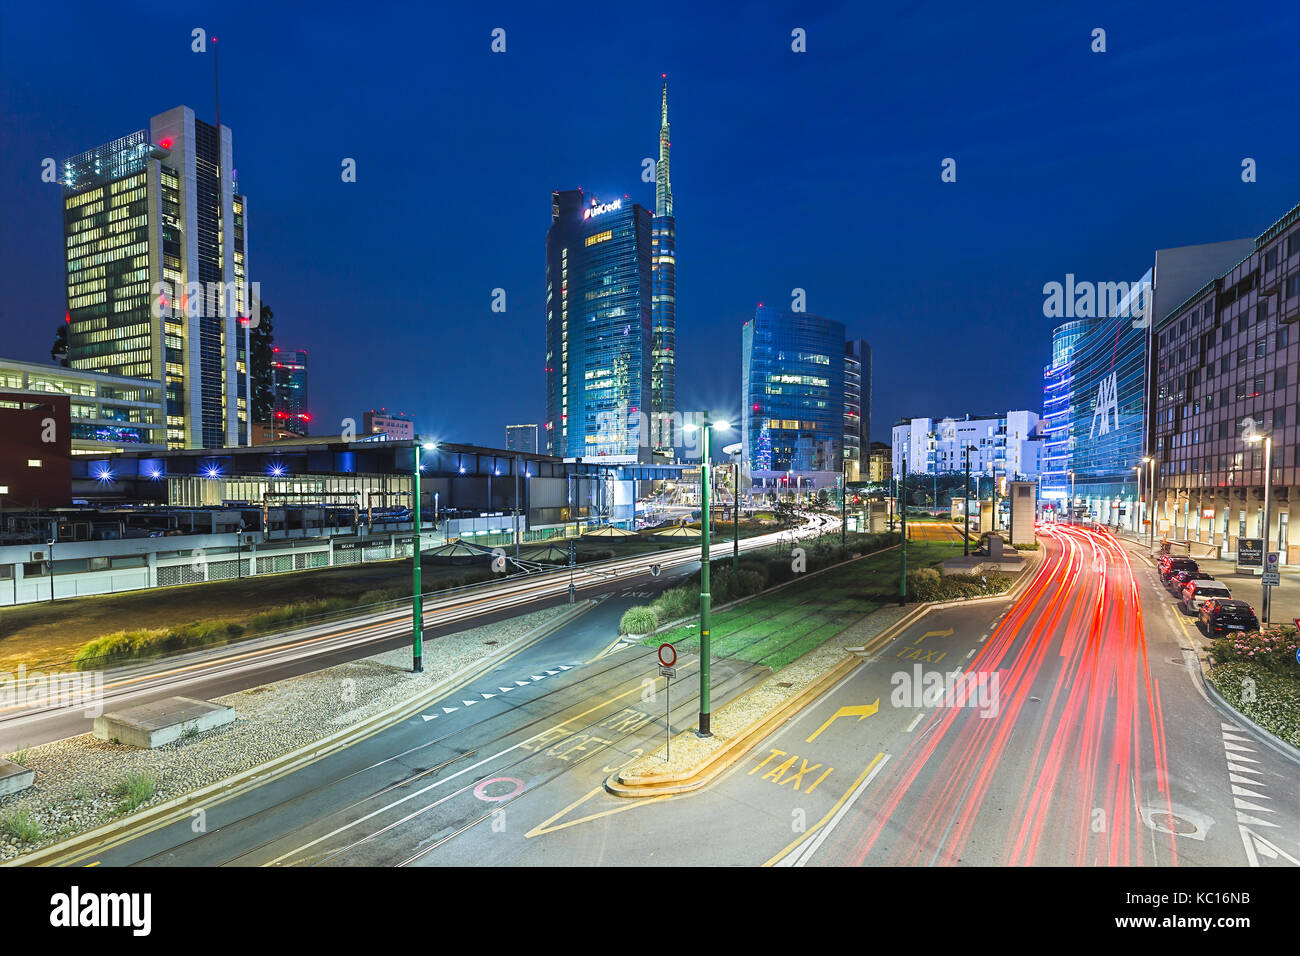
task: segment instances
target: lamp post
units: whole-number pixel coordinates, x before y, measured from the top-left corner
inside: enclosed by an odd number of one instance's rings
[[[901,460],[900,490],[902,506],[900,512],[900,578],[899,605],[903,606],[906,601],[906,492],[907,458],[905,453]]]
[[[964,556],[969,556],[969,493],[970,471],[970,445],[965,445],[965,450],[964,486],[963,493],[964,505],[963,509],[964,515],[964,530],[963,534]]]
[[[1072,527],[1075,523],[1075,474],[1073,470],[1069,470],[1068,475],[1070,482],[1069,523]]]
[[[711,711],[710,698],[711,618],[710,571],[710,506],[709,495],[711,430],[715,427],[724,431],[730,428],[726,421],[711,422],[708,412],[704,412],[701,426],[685,425],[683,431],[693,431],[697,427],[703,429],[703,446],[701,462],[701,490],[702,508],[701,539],[700,644],[700,698],[699,725],[697,731],[699,737],[712,737],[710,726]]]
[[[1263,542],[1264,570],[1267,571],[1267,557],[1269,553],[1271,490],[1271,458],[1272,434],[1253,433],[1244,438],[1248,442],[1252,443],[1263,441],[1265,450],[1265,459],[1264,464],[1265,474],[1263,528]],[[1270,585],[1262,582],[1261,609],[1261,626],[1267,627],[1270,620]]]
[[[847,528],[846,513],[847,479],[847,461],[842,458],[842,466],[840,480],[840,500],[841,522],[841,547],[846,548],[846,532]]]
[[[1150,550],[1154,552],[1154,536],[1156,523],[1155,508],[1155,487],[1154,470],[1155,456],[1147,456],[1142,459],[1143,463],[1147,464],[1148,470],[1147,495],[1152,498],[1148,519],[1150,523]]]
[[[1134,518],[1135,530],[1140,536],[1141,516],[1145,506],[1145,502],[1142,492],[1142,465],[1134,465],[1134,469],[1137,473],[1137,502],[1134,509]]]
[[[412,641],[413,663],[412,672],[422,673],[422,631],[423,627],[422,610],[421,555],[421,493],[420,489],[421,449],[435,450],[437,446],[434,442],[417,443],[414,448],[414,468],[413,472],[414,488],[413,587],[413,632]]]

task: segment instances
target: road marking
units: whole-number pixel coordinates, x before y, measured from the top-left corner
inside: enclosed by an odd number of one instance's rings
[[[436,719],[438,715],[421,715],[423,720],[423,721],[427,722]]]
[[[862,705],[841,707],[814,732],[805,742],[810,743],[840,717],[856,716],[859,722],[866,717],[876,714],[879,709],[879,697],[873,703]]]
[[[948,637],[954,634],[953,628],[949,628],[945,630],[932,630],[925,633],[914,641],[914,645],[919,643],[929,637],[935,636],[942,637]]]
[[[977,649],[971,648],[966,656],[967,660],[971,659],[974,655]]]
[[[784,849],[764,863],[763,866],[803,866],[822,844],[829,833],[842,819],[853,802],[870,784],[875,776],[890,758],[881,751],[871,762],[823,818],[806,834],[793,841]],[[791,856],[791,851],[797,848],[798,852]]]
[[[904,732],[912,732],[925,716],[924,712],[919,712],[914,718]]]
[[[981,643],[987,639],[990,636],[989,633],[985,633],[978,639]]]
[[[445,714],[448,714],[455,711],[460,708],[454,707],[448,707],[444,706],[442,709]]]

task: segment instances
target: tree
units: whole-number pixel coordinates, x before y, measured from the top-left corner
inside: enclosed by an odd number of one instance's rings
[[[52,362],[64,368],[69,366],[69,325],[66,320],[58,326],[55,339],[50,353]]]
[[[258,325],[250,330],[250,366],[252,394],[251,399],[251,419],[253,423],[271,422],[274,410],[274,397],[272,373],[273,345],[273,311],[267,306],[261,303]]]

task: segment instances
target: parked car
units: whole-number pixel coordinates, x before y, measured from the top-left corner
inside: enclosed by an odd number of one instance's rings
[[[1229,633],[1259,631],[1259,622],[1252,607],[1244,601],[1233,599],[1215,598],[1206,601],[1202,604],[1199,614],[1199,623],[1207,635],[1213,638]]]
[[[1168,586],[1171,578],[1175,574],[1181,571],[1188,570],[1194,571],[1198,570],[1198,565],[1194,560],[1184,557],[1173,557],[1160,570],[1160,575],[1163,582]]]
[[[1187,569],[1176,573],[1171,576],[1169,581],[1170,585],[1176,592],[1180,593],[1188,583],[1194,580],[1203,580],[1210,581],[1214,580],[1213,576],[1207,572],[1197,569]]]
[[[1196,614],[1205,601],[1213,598],[1224,599],[1231,599],[1230,590],[1220,582],[1206,579],[1193,579],[1185,584],[1182,591],[1182,604],[1184,611],[1190,614]]]

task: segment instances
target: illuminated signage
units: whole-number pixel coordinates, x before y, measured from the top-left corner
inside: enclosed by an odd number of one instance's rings
[[[598,204],[593,201],[593,204],[584,211],[584,219],[590,219],[608,212],[615,211],[621,209],[621,198],[610,203]]]

